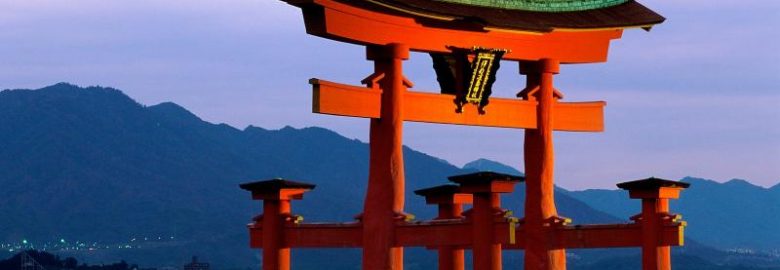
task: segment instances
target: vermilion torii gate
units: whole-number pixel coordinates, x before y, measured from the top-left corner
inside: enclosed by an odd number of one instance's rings
[[[374,72],[362,81],[367,87],[346,85],[313,78],[313,112],[370,119],[370,159],[368,188],[363,211],[356,223],[302,224],[290,213],[289,200],[301,198],[313,185],[279,179],[245,184],[241,187],[251,191],[254,198],[264,200],[264,215],[249,226],[253,247],[263,247],[263,269],[289,269],[289,248],[324,247],[361,247],[363,251],[363,269],[403,269],[403,246],[422,246],[439,249],[440,269],[463,269],[463,249],[473,249],[474,269],[501,269],[501,248],[525,249],[525,269],[566,269],[565,248],[643,247],[643,269],[670,269],[669,246],[681,245],[684,225],[677,216],[668,214],[668,199],[676,198],[685,184],[654,178],[620,184],[635,198],[643,199],[642,213],[630,224],[571,226],[568,219],[558,216],[553,197],[553,131],[599,132],[603,130],[603,102],[561,102],[562,94],[553,87],[553,76],[559,72],[560,64],[605,62],[610,41],[620,37],[624,28],[648,28],[663,21],[663,17],[631,0],[438,0],[368,0],[362,1],[310,0],[289,0],[285,1],[302,9],[307,32],[313,35],[366,46],[368,60],[374,61]],[[487,172],[451,177],[459,186],[447,186],[417,191],[431,203],[439,204],[441,215],[434,221],[414,222],[404,211],[404,168],[402,152],[403,121],[525,129],[525,178]],[[501,52],[504,60],[519,62],[520,74],[526,75],[527,83],[516,99],[491,98],[488,107],[454,104],[455,95],[408,91],[413,85],[403,74],[402,64],[412,50],[444,55],[488,47]],[[500,208],[499,194],[511,192],[515,184],[524,180],[527,186],[524,218],[518,219]],[[465,65],[451,64],[457,89],[442,89],[443,93],[464,93],[466,77],[461,75]],[[465,217],[461,216],[462,204],[473,201],[474,206]]]

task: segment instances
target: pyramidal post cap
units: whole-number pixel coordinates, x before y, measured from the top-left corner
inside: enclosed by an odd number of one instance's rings
[[[629,191],[629,197],[636,199],[678,199],[680,195],[680,191],[689,187],[689,183],[675,181],[651,177],[650,178],[626,182],[617,184],[619,188]]]
[[[257,181],[240,184],[239,187],[245,190],[252,191],[278,191],[282,189],[303,189],[310,190],[314,189],[316,185],[298,181],[287,180],[282,178],[273,178],[275,179]]]
[[[461,187],[451,184],[445,184],[437,186],[418,190],[414,191],[415,194],[425,197],[427,204],[472,204],[472,195],[461,190]]]
[[[497,181],[520,182],[525,181],[525,177],[521,176],[501,173],[490,171],[480,171],[473,173],[458,175],[448,177],[449,180],[456,183],[461,184],[479,183],[486,182]]]
[[[456,185],[449,184],[446,184],[423,189],[415,190],[414,193],[420,196],[429,197],[427,196],[448,195],[452,195],[460,192],[460,188]]]
[[[274,179],[258,181],[241,184],[238,186],[245,190],[251,191],[252,197],[255,200],[298,200],[302,199],[304,193],[314,189],[316,185],[298,181],[293,181],[280,178],[276,178]]]
[[[690,183],[681,182],[677,181],[658,178],[654,177],[643,179],[630,181],[617,184],[617,187],[626,190],[654,190],[666,187],[667,188],[680,188],[684,189],[689,187]]]
[[[521,176],[500,173],[489,171],[482,171],[478,172],[448,177],[449,180],[460,185],[462,193],[509,193],[513,191],[514,185],[525,180],[525,178]]]

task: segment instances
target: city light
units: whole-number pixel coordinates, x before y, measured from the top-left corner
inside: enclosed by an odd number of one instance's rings
[[[77,240],[66,241],[63,237],[53,241],[35,242],[34,240],[22,239],[9,242],[0,242],[0,253],[7,252],[11,253],[23,250],[28,250],[32,249],[46,251],[91,251],[107,249],[139,249],[143,246],[148,247],[153,247],[162,244],[169,244],[175,242],[174,236],[159,236],[151,237],[133,236],[123,240],[112,242],[89,241]]]

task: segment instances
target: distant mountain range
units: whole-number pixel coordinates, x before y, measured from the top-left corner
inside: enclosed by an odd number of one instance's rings
[[[240,130],[227,125],[207,123],[173,102],[144,107],[114,88],[83,87],[62,83],[36,90],[3,90],[0,95],[0,243],[21,241],[40,242],[56,239],[78,240],[82,243],[120,243],[139,236],[171,237],[169,241],[150,244],[136,244],[136,248],[71,252],[80,260],[89,262],[127,260],[151,266],[179,265],[195,254],[221,268],[243,268],[259,264],[258,250],[249,250],[245,224],[260,211],[259,203],[252,201],[247,193],[238,188],[239,183],[254,180],[281,177],[314,183],[319,186],[302,201],[293,203],[293,210],[311,221],[347,221],[361,211],[368,169],[368,147],[364,142],[348,139],[324,128],[315,128],[268,130],[252,126]],[[688,234],[693,240],[691,246],[680,249],[690,261],[705,260],[717,267],[727,264],[755,264],[760,256],[769,267],[779,260],[770,253],[754,253],[758,250],[780,250],[779,217],[772,215],[780,210],[780,187],[765,189],[742,182],[719,183],[690,178],[693,185],[673,207],[690,221]],[[489,170],[521,174],[511,167],[487,160],[477,160],[461,168],[420,152],[405,147],[407,186],[407,210],[421,219],[433,217],[435,209],[413,194],[412,190],[446,183],[446,177],[475,170]],[[573,218],[576,223],[604,223],[623,222],[640,208],[622,192],[601,190],[569,191],[557,189],[556,199],[561,215]],[[341,269],[360,260],[357,250],[301,250],[293,254],[306,254],[309,260],[296,262],[298,269]],[[636,258],[636,249],[619,252],[576,251],[570,261],[584,270],[614,256]],[[436,263],[429,250],[414,249],[407,253],[407,269],[430,269]],[[524,187],[519,185],[518,190],[502,201],[521,217]],[[517,261],[520,257],[510,254],[507,261]],[[748,248],[727,253],[721,249]],[[716,260],[732,255],[732,261]]]
[[[687,177],[680,181],[691,183],[691,188],[683,192],[680,199],[671,202],[670,207],[675,212],[682,213],[684,218],[688,223],[687,235],[709,245],[729,249],[770,250],[780,250],[780,202],[780,195],[777,191],[778,186],[769,189],[754,185],[744,180],[735,179],[722,183],[704,179]],[[570,192],[566,194],[585,202],[597,209],[616,216],[626,216],[637,212],[640,206],[638,202],[625,200],[626,192],[615,190],[587,190]]]

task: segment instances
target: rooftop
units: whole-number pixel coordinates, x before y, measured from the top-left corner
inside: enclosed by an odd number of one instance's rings
[[[652,177],[650,178],[625,182],[617,184],[617,187],[627,190],[651,190],[658,189],[663,187],[676,188],[687,188],[691,185],[688,183],[682,182]]]
[[[634,0],[359,0],[340,0],[353,5],[384,12],[400,14],[415,17],[423,21],[432,19],[446,21],[463,25],[472,25],[482,28],[491,28],[513,30],[521,30],[539,32],[550,32],[556,30],[576,30],[641,27],[648,29],[654,25],[664,22],[665,18]]]
[[[451,181],[460,184],[467,184],[488,183],[494,181],[519,182],[525,181],[525,177],[500,173],[489,171],[481,171],[479,172],[453,176],[447,177]]]
[[[436,0],[442,2],[446,2],[477,6],[514,10],[536,11],[545,12],[560,12],[579,11],[596,9],[614,6],[627,2],[629,0]]]
[[[315,188],[315,185],[296,181],[292,181],[279,178],[274,179],[258,181],[248,183],[240,184],[240,188],[250,191],[277,191],[283,189],[306,189],[310,190]]]
[[[414,191],[414,193],[421,196],[444,195],[451,195],[460,192],[460,188],[456,185],[448,184],[444,184],[446,185],[442,185],[429,188],[421,189]]]

